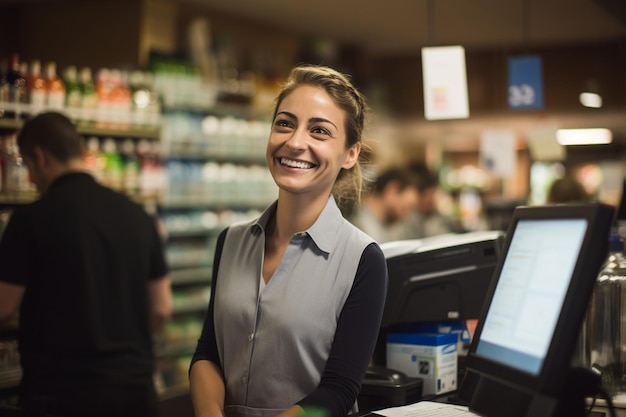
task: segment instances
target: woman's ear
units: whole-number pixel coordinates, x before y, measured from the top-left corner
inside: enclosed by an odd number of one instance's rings
[[[349,169],[353,167],[356,163],[358,159],[361,149],[361,143],[357,141],[348,151],[348,153],[345,160],[343,165],[341,166],[345,169]]]

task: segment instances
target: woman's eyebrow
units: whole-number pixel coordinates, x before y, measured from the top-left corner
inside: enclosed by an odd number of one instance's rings
[[[276,113],[276,116],[281,115],[282,115],[295,119],[297,119],[295,115],[294,114],[287,111],[281,111]]]
[[[330,120],[323,118],[315,117],[309,119],[309,122],[320,123],[327,123],[331,124],[334,128],[338,130],[337,126],[332,122]]]

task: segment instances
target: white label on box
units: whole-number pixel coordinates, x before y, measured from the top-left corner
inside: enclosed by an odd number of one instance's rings
[[[403,372],[410,377],[417,377],[423,379],[423,394],[427,395],[431,394],[436,395],[456,390],[457,384],[457,348],[456,343],[446,344],[436,346],[405,344],[387,343],[387,367],[393,369]]]

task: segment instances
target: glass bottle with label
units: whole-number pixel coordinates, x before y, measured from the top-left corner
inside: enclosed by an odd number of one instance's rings
[[[615,240],[604,265],[599,273],[586,318],[586,336],[588,343],[589,366],[601,374],[603,384],[609,393],[614,396],[620,393],[626,393],[626,257],[624,251],[624,227],[620,225],[620,244],[621,250],[615,250]]]
[[[21,70],[19,58],[19,54],[13,53],[9,55],[6,79],[7,79],[8,89],[8,101],[12,105],[7,113],[9,117],[19,117],[22,110],[20,104],[26,103],[27,97],[25,76]]]
[[[51,110],[63,110],[65,106],[66,89],[64,83],[57,74],[56,65],[55,61],[51,61],[46,64],[45,76],[48,86],[48,108]]]
[[[27,192],[30,188],[30,179],[28,169],[21,156],[19,150],[17,143],[17,139],[15,134],[11,134],[6,139],[6,147],[5,176],[6,174],[4,192],[11,194],[18,194]]]
[[[81,118],[82,123],[93,123],[96,119],[96,113],[98,105],[98,98],[95,85],[93,79],[91,68],[87,67],[82,67],[80,72],[79,83],[81,95]]]
[[[81,106],[82,96],[78,80],[78,71],[75,65],[70,65],[65,68],[63,74],[63,79],[65,86],[66,93],[65,94],[65,105],[68,111],[72,113],[75,118],[78,118],[78,112]]]
[[[38,113],[45,109],[47,101],[47,83],[41,72],[41,61],[36,59],[31,61],[31,65],[29,75],[27,79],[27,86],[29,99],[33,113]]]

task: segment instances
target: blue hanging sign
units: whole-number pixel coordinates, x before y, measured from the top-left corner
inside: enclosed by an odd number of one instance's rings
[[[509,58],[508,68],[509,72],[508,76],[509,80],[508,97],[509,108],[514,109],[540,109],[544,108],[543,97],[542,62],[540,56],[524,56]]]

